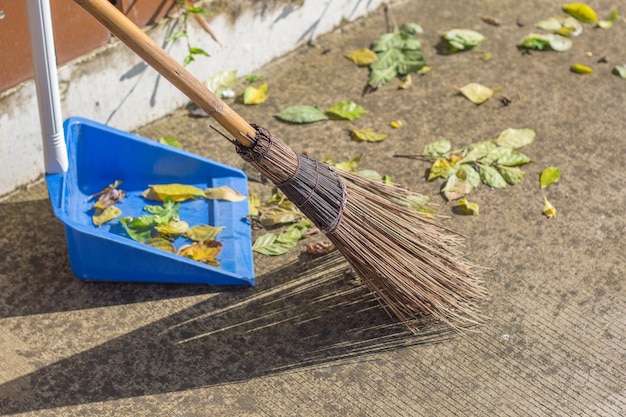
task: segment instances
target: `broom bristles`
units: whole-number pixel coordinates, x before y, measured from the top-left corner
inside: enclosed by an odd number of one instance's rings
[[[456,327],[478,324],[483,321],[475,302],[486,296],[477,268],[465,259],[462,251],[464,238],[409,206],[411,202],[423,199],[421,195],[349,172],[334,169],[328,165],[296,153],[281,141],[262,128],[255,126],[257,133],[254,146],[250,148],[239,146],[237,152],[272,181],[324,232],[386,308],[413,331],[418,331],[416,321],[426,314]]]

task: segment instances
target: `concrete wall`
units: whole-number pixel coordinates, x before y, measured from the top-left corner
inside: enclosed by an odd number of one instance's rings
[[[303,0],[300,5],[289,3],[261,9],[251,5],[232,20],[232,15],[220,14],[210,20],[210,26],[223,43],[222,49],[191,19],[189,36],[193,45],[202,48],[211,54],[210,58],[200,57],[187,68],[201,81],[222,70],[237,70],[239,75],[246,75],[273,59],[318,36],[335,28],[344,20],[353,20],[379,7],[385,0]],[[188,99],[144,63],[123,44],[115,41],[58,69],[63,117],[81,116],[121,129],[130,131],[166,115],[187,103]],[[41,177],[44,171],[39,119],[34,81],[30,80],[2,93],[0,99],[0,196]],[[175,20],[169,17],[147,31],[153,39],[164,46],[175,57],[181,61],[186,54],[186,46],[184,40],[166,44],[165,39],[176,30]]]

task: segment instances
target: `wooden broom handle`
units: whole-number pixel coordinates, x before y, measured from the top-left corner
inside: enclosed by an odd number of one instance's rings
[[[196,78],[176,60],[158,45],[136,25],[107,0],[73,0],[123,42],[146,62],[186,95],[197,105],[204,110],[229,132],[241,145],[248,147],[252,146],[256,130],[225,103],[217,97],[201,82]]]

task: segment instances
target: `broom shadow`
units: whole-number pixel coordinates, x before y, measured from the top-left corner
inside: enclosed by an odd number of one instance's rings
[[[344,275],[347,263],[338,255],[334,254],[322,258],[295,262],[258,278],[264,288],[258,291],[220,293],[209,299],[89,350],[82,352],[0,385],[0,409],[9,414],[109,400],[166,393],[241,381],[304,367],[321,366],[325,363],[341,360],[364,360],[364,355],[413,345],[439,343],[455,334],[448,326],[425,324],[416,336],[388,315],[373,296],[364,287],[351,283]],[[298,273],[304,261],[306,272]]]

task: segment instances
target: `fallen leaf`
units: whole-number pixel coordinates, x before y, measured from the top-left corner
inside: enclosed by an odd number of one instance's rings
[[[118,207],[114,206],[109,206],[103,209],[96,209],[95,213],[92,217],[92,222],[93,220],[94,225],[99,226],[112,220],[120,216],[122,212]]]
[[[358,66],[367,66],[377,61],[378,57],[375,52],[368,48],[363,48],[351,52],[351,53],[345,56],[353,62]]]
[[[583,27],[579,21],[570,16],[563,16],[559,17],[553,17],[536,23],[534,27],[564,36],[579,36],[583,31]]]
[[[511,167],[523,165],[532,162],[530,158],[524,154],[511,148],[503,147],[502,151],[495,162],[496,163],[501,166]]]
[[[222,97],[224,92],[233,89],[235,85],[237,77],[236,78],[237,70],[230,71],[223,71],[213,75],[204,84],[216,95]]]
[[[270,256],[275,256],[284,254],[297,245],[298,242],[312,226],[312,223],[308,218],[288,227],[282,232],[280,234],[272,233],[265,234],[256,239],[252,247],[253,251]]]
[[[173,253],[176,253],[176,250],[172,242],[162,237],[154,237],[156,238],[152,238],[148,239],[144,242],[145,244],[165,251]]]
[[[618,13],[618,9],[616,8],[606,19],[598,21],[598,22],[597,26],[602,29],[610,29],[618,19],[619,17]]]
[[[478,164],[480,170],[479,172],[482,182],[487,185],[493,188],[505,188],[507,184],[506,180],[502,176],[497,169],[492,166],[482,164]]]
[[[544,169],[540,176],[540,188],[542,189],[556,182],[560,179],[561,173],[560,168],[552,166]]]
[[[149,200],[158,201],[164,201],[168,198],[175,202],[179,202],[197,198],[198,197],[204,197],[204,192],[200,189],[194,186],[184,184],[172,183],[174,184],[151,185],[149,189],[145,190],[142,194],[143,197]]]
[[[306,252],[312,255],[317,256],[322,256],[332,252],[336,249],[335,245],[329,241],[322,241],[324,242],[319,242],[312,244],[306,245]]]
[[[367,112],[361,106],[356,103],[352,101],[342,101],[330,107],[325,111],[326,115],[333,119],[355,120]]]
[[[351,134],[354,140],[364,142],[379,142],[387,138],[389,136],[385,133],[381,133],[377,132],[372,128],[357,128],[353,127],[351,130]]]
[[[182,256],[217,267],[221,266],[217,261],[217,257],[222,249],[222,245],[220,242],[212,241],[205,241],[203,242],[193,242],[193,244],[181,246],[177,252],[178,255]]]
[[[306,105],[296,105],[285,108],[275,115],[278,119],[286,122],[300,124],[312,123],[329,119],[329,117],[321,110],[318,107]]]
[[[527,145],[533,142],[535,138],[536,134],[534,130],[526,128],[520,129],[508,128],[501,132],[496,140],[496,144],[500,146],[504,146],[514,148],[519,148]]]
[[[474,215],[479,216],[479,205],[476,203],[468,201],[466,198],[461,198],[459,201],[455,211],[457,214],[468,215]]]
[[[448,159],[439,157],[435,160],[431,166],[429,170],[429,174],[427,180],[430,181],[439,177],[443,177],[450,171],[452,167]]]
[[[474,162],[480,159],[485,157],[495,150],[497,146],[494,142],[490,141],[481,141],[470,144],[467,149],[467,152],[459,162],[462,163]]]
[[[519,183],[523,178],[525,174],[519,167],[498,166],[497,169],[500,174],[504,179],[508,183],[512,185]]]
[[[325,162],[334,167],[346,171],[351,172],[355,172],[361,160],[361,155],[360,155],[348,160],[335,163],[331,159],[326,159]]]
[[[172,220],[172,221],[155,226],[155,230],[161,235],[166,237],[182,235],[187,232],[189,228],[189,224],[187,222],[180,220]]]
[[[626,64],[622,64],[614,67],[613,72],[616,75],[624,79],[626,79]]]
[[[224,185],[219,187],[213,188],[207,188],[204,193],[205,197],[208,199],[220,200],[221,201],[237,202],[245,200],[247,197],[236,190],[230,187]]]
[[[451,143],[448,139],[442,138],[442,139],[432,142],[426,145],[423,150],[422,155],[427,156],[440,156],[445,154],[451,150]]]
[[[396,120],[398,121],[392,121],[390,122],[390,126],[395,129],[402,127],[404,124],[405,123],[401,120]]]
[[[99,192],[92,195],[88,197],[88,201],[98,196],[98,200],[94,203],[93,208],[96,210],[103,210],[115,204],[120,201],[126,196],[126,192],[117,188],[123,183],[117,179],[114,183],[109,185]]]
[[[553,205],[544,197],[544,201],[543,214],[548,218],[552,218],[556,216],[557,212],[557,211]]]
[[[442,190],[445,197],[448,201],[452,201],[463,197],[468,194],[473,190],[472,186],[466,178],[462,178],[457,175],[452,175],[446,182]]]
[[[295,208],[287,208],[278,206],[276,207],[272,207],[268,209],[263,211],[259,219],[260,223],[265,227],[272,227],[278,225],[292,223],[297,221],[303,218],[304,214]]]
[[[573,17],[585,23],[597,23],[598,19],[595,11],[589,6],[583,3],[572,3],[563,5],[563,10],[569,14]]]
[[[444,34],[443,37],[450,45],[453,52],[471,49],[477,46],[485,40],[485,36],[478,32],[473,30],[465,29],[452,29]]]
[[[551,49],[558,52],[563,52],[568,50],[572,47],[573,43],[570,39],[558,34],[535,34],[533,33],[528,35],[523,39],[522,39],[518,45],[519,47],[527,49],[540,50]]]
[[[195,241],[200,241],[215,240],[224,228],[224,226],[219,227],[207,225],[197,225],[188,228],[183,235],[188,239]]]
[[[483,103],[489,99],[495,94],[494,90],[478,83],[470,83],[458,89],[460,93],[473,103],[478,105]]]
[[[247,86],[244,91],[243,96],[243,103],[247,105],[254,105],[263,103],[267,100],[267,96],[268,84],[263,84],[257,88],[253,86]]]
[[[456,175],[460,178],[464,179],[474,188],[478,187],[481,182],[479,171],[475,170],[472,164],[461,164],[461,168]]]
[[[259,195],[256,193],[251,191],[249,194],[248,198],[249,206],[249,214],[252,216],[257,216],[259,213],[259,207],[261,204]]]
[[[589,74],[593,72],[592,68],[589,67],[581,64],[573,64],[571,67],[571,71],[575,73],[582,74]]]
[[[166,137],[162,137],[159,139],[159,143],[171,146],[176,148],[181,149],[183,148],[181,143],[175,137],[167,136]]]

